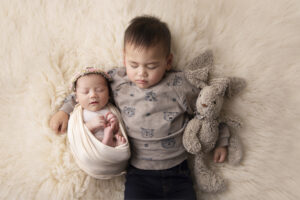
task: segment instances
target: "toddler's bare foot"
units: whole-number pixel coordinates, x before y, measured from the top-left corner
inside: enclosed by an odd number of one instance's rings
[[[122,136],[118,134],[116,136],[115,134],[116,142],[115,146],[118,146],[126,143],[126,139]]]
[[[104,135],[102,141],[103,144],[110,146],[114,146],[114,136],[113,131],[111,127],[106,127],[104,130]]]

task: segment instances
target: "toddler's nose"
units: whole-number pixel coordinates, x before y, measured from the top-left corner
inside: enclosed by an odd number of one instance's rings
[[[146,77],[147,76],[147,72],[144,66],[142,66],[139,70],[138,76],[139,75],[143,77]]]

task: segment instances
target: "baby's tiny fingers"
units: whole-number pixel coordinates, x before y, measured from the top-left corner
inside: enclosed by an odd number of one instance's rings
[[[105,119],[112,118],[110,117],[114,116],[111,112],[107,112],[109,113],[106,113],[105,117],[107,118]]]
[[[118,120],[116,118],[112,118],[108,121],[112,122],[110,123],[114,123]]]

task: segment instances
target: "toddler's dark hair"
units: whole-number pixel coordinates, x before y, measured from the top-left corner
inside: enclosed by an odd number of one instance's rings
[[[126,46],[126,44],[132,44],[136,46],[137,47],[143,47],[148,48],[158,44],[161,44],[163,47],[167,56],[170,54],[171,44],[171,35],[168,27],[167,24],[161,21],[157,18],[152,16],[144,15],[143,16],[139,16],[132,19],[130,23],[125,32],[124,39],[124,50]]]

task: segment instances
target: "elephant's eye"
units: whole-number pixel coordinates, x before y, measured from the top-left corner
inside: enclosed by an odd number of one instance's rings
[[[212,102],[215,104],[216,104],[216,101]]]

